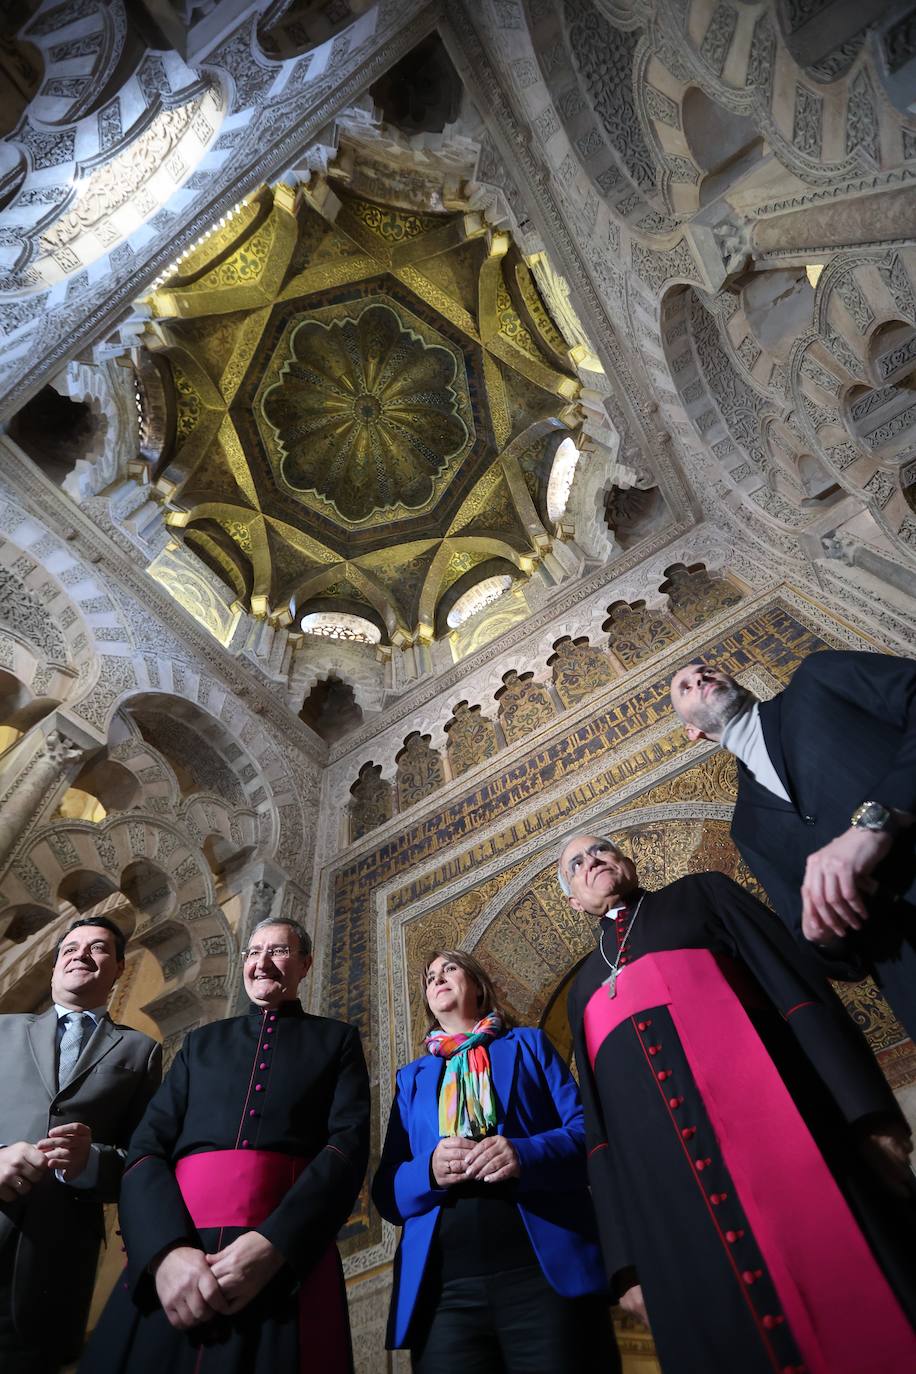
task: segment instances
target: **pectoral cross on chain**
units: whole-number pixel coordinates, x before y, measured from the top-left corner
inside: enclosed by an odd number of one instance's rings
[[[612,963],[608,958],[604,950],[603,937],[603,931],[599,941],[599,949],[602,957],[610,970],[608,977],[602,983],[607,989],[609,999],[614,999],[616,995],[616,986],[618,974],[620,970],[621,961],[626,962],[624,958],[624,952],[645,894],[641,893],[631,917],[625,933],[618,946],[617,959]],[[622,907],[622,914],[626,914],[628,908]]]

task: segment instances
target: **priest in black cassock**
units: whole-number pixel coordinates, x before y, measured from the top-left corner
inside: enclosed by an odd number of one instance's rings
[[[304,1013],[297,990],[311,964],[310,939],[298,922],[266,921],[255,927],[244,955],[244,985],[251,1002],[248,1014],[191,1031],[131,1141],[119,1207],[128,1265],[97,1326],[80,1367],[81,1374],[300,1374],[349,1374],[352,1364],[345,1292],[335,1236],[353,1208],[367,1165],[370,1101],[368,1077],[358,1032],[352,1025]]]
[[[597,948],[585,959],[569,995],[569,1010],[584,1107],[592,1193],[612,1292],[624,1308],[650,1324],[664,1374],[897,1374],[916,1369],[916,1335],[905,1310],[916,1312],[913,1179],[907,1164],[913,1143],[897,1104],[860,1034],[815,968],[809,972],[792,939],[772,913],[722,873],[686,876],[655,893],[640,888],[634,864],[607,839],[581,834],[562,849],[557,876],[573,907],[596,917]]]

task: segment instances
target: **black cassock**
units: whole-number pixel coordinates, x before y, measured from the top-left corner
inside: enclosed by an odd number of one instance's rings
[[[319,1369],[314,1356],[326,1334],[311,1305],[312,1330],[303,1330],[304,1304],[324,1273],[323,1304],[328,1324],[339,1314],[344,1353],[320,1359],[330,1370],[351,1365],[342,1274],[333,1240],[353,1208],[367,1165],[370,1103],[368,1077],[358,1032],[352,1025],[306,1014],[298,1002],[287,1002],[274,1012],[253,1007],[248,1014],[190,1032],[132,1139],[121,1190],[120,1219],[128,1260],[124,1279],[117,1284],[80,1364],[81,1374],[287,1374]],[[163,1250],[177,1241],[215,1253],[252,1226],[195,1227],[176,1179],[176,1167],[197,1171],[198,1185],[231,1175],[233,1162],[243,1171],[261,1157],[276,1165],[290,1172],[290,1183],[257,1229],[279,1248],[288,1263],[245,1310],[188,1332],[175,1331],[161,1309],[147,1265]],[[238,1189],[225,1185],[226,1206],[239,1206]],[[221,1207],[219,1186],[209,1208]],[[330,1264],[332,1301],[326,1302]]]
[[[709,873],[687,877],[644,897],[624,952],[614,1000],[601,986],[610,971],[599,950],[587,957],[569,994],[569,1011],[585,1111],[591,1187],[612,1291],[619,1295],[634,1281],[640,1282],[664,1374],[818,1374],[831,1368],[817,1356],[818,1340],[807,1327],[807,1303],[788,1304],[783,1260],[791,1267],[797,1245],[820,1233],[819,1215],[805,1216],[807,1198],[786,1223],[787,1196],[801,1186],[794,1159],[761,1138],[762,1159],[736,1179],[735,1154],[723,1144],[737,1123],[754,1150],[757,1139],[741,1118],[758,1110],[767,1091],[751,1060],[774,1082],[807,1143],[807,1157],[856,1236],[850,1253],[827,1256],[842,1278],[866,1275],[896,1336],[868,1363],[842,1362],[843,1374],[899,1374],[916,1367],[916,1341],[900,1305],[916,1312],[913,1201],[897,1199],[860,1160],[855,1137],[883,1118],[901,1119],[899,1108],[866,1043],[832,993],[772,913],[724,875]],[[710,1005],[677,1006],[677,995],[641,1006],[634,990],[677,963],[689,970],[699,964],[724,982],[744,1026],[729,1044],[736,1022],[726,1010],[719,1033]],[[614,962],[638,895],[632,894],[628,914],[600,919],[605,954]],[[697,1060],[697,1044],[684,1029],[700,1013],[710,1063]],[[596,1034],[596,1017],[616,1026]],[[730,1119],[722,1119],[721,1101],[731,1102]],[[717,1096],[715,1074],[728,1090]],[[852,1319],[869,1325],[868,1310]],[[787,1312],[801,1313],[793,1328]]]

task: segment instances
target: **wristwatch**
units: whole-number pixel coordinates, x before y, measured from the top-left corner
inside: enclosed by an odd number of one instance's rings
[[[851,827],[866,830],[891,834],[895,834],[899,827],[893,812],[881,803],[873,800],[867,800],[857,807],[852,814],[850,821]]]

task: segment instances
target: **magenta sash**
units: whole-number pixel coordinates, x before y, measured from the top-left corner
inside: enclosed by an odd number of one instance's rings
[[[270,1215],[311,1162],[308,1158],[290,1156],[275,1151],[247,1150],[214,1151],[183,1157],[175,1165],[175,1174],[186,1208],[197,1229],[256,1228]],[[337,1247],[332,1241],[301,1283],[298,1295],[299,1354],[300,1374],[320,1369],[323,1374],[348,1374],[351,1369],[349,1329],[341,1266]]]
[[[221,1150],[187,1156],[176,1162],[175,1171],[182,1197],[197,1229],[217,1229],[225,1227],[256,1227],[269,1216],[310,1162],[307,1158],[286,1155],[279,1152],[255,1150]]]
[[[743,1006],[714,955],[706,950],[675,950],[644,956],[619,973],[613,1000],[602,985],[589,1000],[584,1015],[585,1035],[591,1064],[608,1035],[630,1017],[656,1006],[668,1007],[733,1181],[810,1374],[897,1374],[916,1369],[916,1336],[879,1268],[855,1220]]]

